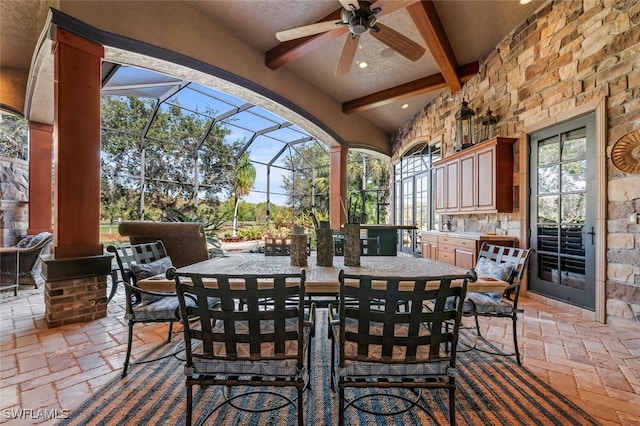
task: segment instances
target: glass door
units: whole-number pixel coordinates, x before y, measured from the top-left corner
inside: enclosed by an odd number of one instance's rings
[[[536,250],[529,267],[529,290],[533,292],[591,310],[595,308],[595,163],[594,114],[537,132],[530,137],[531,198],[530,203],[530,247]]]

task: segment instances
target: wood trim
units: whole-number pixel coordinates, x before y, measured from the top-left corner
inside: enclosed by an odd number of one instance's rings
[[[607,162],[607,121],[606,98],[602,97],[595,108],[596,158],[596,238],[595,256],[596,260],[595,271],[595,295],[596,321],[606,324],[606,293],[605,289],[606,281],[606,254],[607,248],[606,244],[607,198],[607,174],[606,170]]]

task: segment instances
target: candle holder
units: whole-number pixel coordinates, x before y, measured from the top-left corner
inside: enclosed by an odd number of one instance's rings
[[[317,266],[333,266],[334,243],[333,236],[333,231],[330,227],[328,221],[320,221],[318,228],[316,229],[317,251]]]
[[[360,224],[356,223],[348,223],[344,225],[344,266],[360,266]]]
[[[303,227],[298,226],[294,226],[292,230],[291,241],[291,254],[290,254],[292,266],[307,266],[307,240],[308,238]]]

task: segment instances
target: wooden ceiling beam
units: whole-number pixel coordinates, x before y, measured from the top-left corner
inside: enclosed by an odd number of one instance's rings
[[[382,106],[408,98],[448,87],[448,83],[442,73],[438,73],[391,88],[343,103],[342,108],[343,113],[347,114],[359,112]],[[456,68],[456,74],[462,83],[471,79],[479,71],[479,62],[474,62]]]
[[[461,89],[462,85],[461,80],[456,71],[458,67],[457,60],[433,3],[431,0],[417,2],[407,7],[407,10],[424,40],[449,88],[454,94]]]

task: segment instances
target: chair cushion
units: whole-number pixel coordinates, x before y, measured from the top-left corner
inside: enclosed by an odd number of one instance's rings
[[[488,277],[493,278],[504,281],[507,281],[510,277],[513,271],[514,265],[513,263],[509,262],[498,263],[488,259],[482,257],[479,258],[475,267],[475,270],[479,278],[480,277]]]
[[[285,355],[291,359],[268,359],[274,356],[274,344],[269,342],[262,343],[260,360],[250,360],[249,344],[238,344],[236,348],[238,358],[225,360],[226,354],[225,342],[214,342],[213,355],[216,359],[204,360],[195,356],[193,360],[195,373],[200,374],[246,375],[257,376],[284,377],[295,377],[302,374],[298,369],[296,356],[298,352],[297,340],[286,342]],[[285,320],[285,327],[288,332],[296,332],[298,327],[298,318],[290,318]],[[249,334],[248,326],[246,322],[235,322],[235,334]],[[273,333],[273,323],[269,321],[261,321],[261,333]],[[311,327],[305,325],[303,340],[305,346],[304,351],[308,350]],[[219,320],[212,330],[216,333],[224,333],[224,323]],[[202,351],[194,350],[194,354]]]
[[[469,293],[465,302],[465,309],[468,302],[474,305],[476,313],[495,313],[508,314],[513,311],[513,306],[510,301],[503,299],[502,294],[492,293]],[[466,309],[465,312],[469,312]]]
[[[172,267],[171,257],[168,256],[146,264],[132,264],[130,267],[137,280],[148,278],[165,273],[168,269]],[[149,295],[150,294],[141,293],[142,297],[142,302],[148,304],[159,300],[163,298],[163,296]]]
[[[345,367],[337,369],[340,376],[355,377],[365,377],[369,376],[380,377],[400,377],[416,375],[431,377],[441,377],[447,374],[449,363],[447,356],[443,351],[440,355],[446,359],[437,362],[429,361],[429,347],[425,345],[418,348],[415,359],[419,362],[411,363],[400,363],[404,360],[405,354],[404,348],[399,347],[393,351],[392,359],[399,362],[397,363],[387,363],[345,360]],[[353,342],[345,342],[345,356],[352,357],[357,357],[357,345]],[[369,357],[373,359],[381,359],[381,347],[376,345],[369,345]],[[369,335],[382,335],[383,331],[382,323],[372,323],[370,325]],[[357,332],[358,322],[351,318],[346,318],[346,331]],[[408,336],[408,326],[397,324],[395,331],[395,336]],[[340,328],[339,324],[332,324],[334,336],[339,336]],[[429,335],[429,330],[425,326],[420,328],[420,335]],[[334,339],[335,345],[339,346],[339,339]]]
[[[141,321],[176,320],[180,320],[180,314],[179,301],[177,296],[152,296],[156,299],[150,302],[147,300],[133,307],[134,314],[133,317],[136,321]],[[220,305],[220,300],[212,297],[208,299],[208,304],[210,309],[217,309]],[[191,299],[186,297],[185,302],[188,306],[194,306],[197,304]]]

